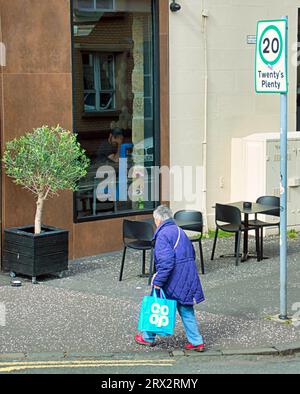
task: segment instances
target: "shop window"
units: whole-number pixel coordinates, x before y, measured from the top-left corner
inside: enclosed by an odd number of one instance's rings
[[[159,101],[158,82],[159,64],[156,32],[157,20],[157,0],[132,0],[124,2],[112,1],[78,0],[73,2],[73,71],[74,129],[82,146],[91,160],[91,165],[87,175],[78,185],[78,190],[75,194],[75,221],[95,220],[108,217],[143,214],[152,211],[158,203],[159,185],[157,177],[157,169],[159,157]]]
[[[96,53],[83,53],[82,56],[83,72],[84,94],[84,112],[91,112],[95,111],[98,112],[111,110],[115,110],[115,78],[114,55],[107,55]]]

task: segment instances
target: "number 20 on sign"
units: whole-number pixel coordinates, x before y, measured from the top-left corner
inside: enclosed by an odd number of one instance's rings
[[[272,20],[270,21],[262,21],[258,22],[257,29],[256,62],[255,78],[256,82],[256,93],[287,93],[288,89],[287,56],[287,20]]]

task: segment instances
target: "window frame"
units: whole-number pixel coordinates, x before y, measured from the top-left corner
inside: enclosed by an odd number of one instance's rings
[[[88,55],[93,57],[93,63],[94,85],[94,89],[83,89],[83,95],[90,94],[95,94],[95,110],[86,110],[84,102],[84,113],[90,114],[91,113],[103,113],[111,111],[117,111],[116,104],[116,79],[115,70],[116,58],[114,53],[94,52],[82,51],[81,55],[83,59],[83,55]],[[108,90],[106,89],[102,89],[101,82],[101,57],[102,55],[112,56],[113,60],[112,69],[112,74],[113,88]],[[104,93],[108,93],[112,94],[112,101],[111,108],[101,108],[101,94],[106,94]]]
[[[97,0],[93,0],[94,2],[94,7],[92,8],[87,8],[79,7],[79,1],[81,0],[77,0],[78,8],[80,11],[85,12],[114,12],[116,8],[115,0],[111,0],[112,2],[112,8],[101,8],[97,7]]]

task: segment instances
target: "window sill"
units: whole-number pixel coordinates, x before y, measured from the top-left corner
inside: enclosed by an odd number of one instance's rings
[[[83,118],[105,118],[118,117],[121,113],[121,111],[119,110],[116,110],[112,111],[94,112],[84,112],[82,115]]]
[[[151,209],[137,210],[127,211],[120,211],[115,213],[111,212],[99,214],[96,216],[78,217],[74,216],[74,223],[76,224],[80,224],[89,222],[93,222],[107,220],[124,218],[124,219],[128,217],[137,217],[142,216],[153,215],[153,212],[155,208]]]

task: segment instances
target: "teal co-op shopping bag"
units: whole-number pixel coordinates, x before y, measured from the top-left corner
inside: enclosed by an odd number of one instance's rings
[[[142,302],[138,326],[138,331],[147,331],[162,336],[170,336],[174,334],[174,332],[176,321],[176,316],[177,302],[173,300],[166,299],[165,295],[162,289],[159,290],[160,297],[157,296],[157,291],[153,289],[150,296],[145,296]]]

